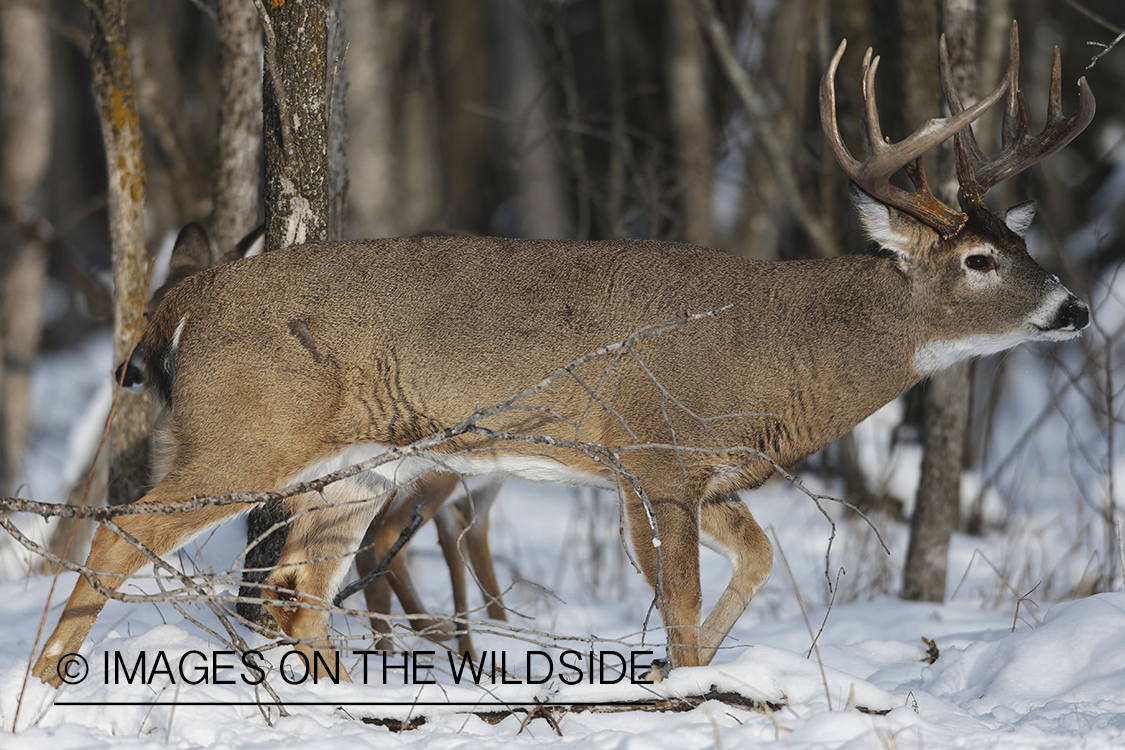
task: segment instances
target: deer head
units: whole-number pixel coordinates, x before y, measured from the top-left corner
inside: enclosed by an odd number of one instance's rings
[[[1027,133],[1027,106],[1018,84],[1019,46],[1016,22],[1012,23],[1009,44],[1009,63],[1006,74],[994,90],[972,107],[964,108],[952,76],[944,34],[940,42],[941,81],[951,114],[948,118],[927,120],[902,142],[892,143],[882,135],[876,103],[874,82],[879,61],[868,48],[863,61],[862,78],[864,161],[855,160],[843,142],[836,119],[834,78],[847,41],[841,42],[820,85],[821,118],[829,142],[841,166],[851,178],[852,197],[866,231],[879,245],[895,254],[916,282],[930,282],[950,330],[920,346],[914,361],[919,372],[932,372],[967,357],[1004,350],[1024,340],[1062,340],[1074,336],[1089,323],[1089,309],[1029,257],[1024,236],[1034,216],[1034,205],[1029,201],[995,215],[984,202],[987,190],[1062,148],[1088,125],[1095,111],[1095,100],[1084,77],[1079,80],[1079,111],[1066,118],[1061,113],[1061,65],[1059,51],[1055,48],[1046,125],[1037,137]],[[922,154],[953,137],[960,211],[943,203],[930,191],[922,166]],[[973,134],[972,123],[1006,94],[1000,153],[988,158],[982,153]],[[891,184],[889,177],[904,168],[914,188],[913,193]],[[957,319],[963,320],[963,335],[957,335]],[[933,273],[924,273],[918,266],[928,266]]]

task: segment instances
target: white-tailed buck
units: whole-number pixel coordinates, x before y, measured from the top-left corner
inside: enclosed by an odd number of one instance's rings
[[[780,465],[792,464],[827,444],[930,373],[964,358],[1003,350],[1026,341],[1062,341],[1088,324],[1088,308],[1028,256],[1023,236],[1033,212],[1027,203],[997,216],[983,204],[986,190],[1063,146],[1090,122],[1095,101],[1082,80],[1078,113],[1060,116],[1060,62],[1056,51],[1046,128],[1032,138],[1017,83],[1018,47],[1013,26],[1009,70],[995,92],[963,110],[946,63],[942,68],[951,117],[927,122],[900,144],[885,143],[876,112],[873,81],[878,60],[864,60],[864,161],[852,159],[835,125],[834,74],[845,47],[838,48],[821,86],[822,121],[837,158],[855,183],[851,191],[862,223],[882,252],[799,262],[755,262],[699,247],[652,241],[569,242],[463,237],[432,237],[310,244],[212,268],[169,291],[144,337],[147,368],[173,406],[174,458],[168,475],[141,501],[150,503],[286,487],[431,436],[543,379],[562,365],[672,316],[731,307],[720,314],[585,362],[557,381],[426,450],[288,501],[293,511],[311,510],[294,521],[280,563],[271,580],[299,594],[276,597],[269,607],[286,633],[313,648],[330,648],[325,612],[302,604],[330,601],[379,502],[358,502],[438,468],[461,473],[504,473],[536,480],[621,488],[637,559],[657,594],[673,667],[707,664],[772,568],[771,544],[735,492],[759,486]],[[167,554],[206,528],[247,509],[245,505],[211,505],[175,514],[119,516],[118,526],[158,554]],[[78,651],[106,599],[81,577],[34,671],[53,684],[61,655]],[[133,544],[100,527],[87,562],[106,589],[115,589],[147,559]],[[950,137],[955,139],[961,211],[943,205],[928,190],[918,157]],[[698,548],[700,541],[724,553],[733,563],[732,580],[702,626]],[[968,126],[1007,91],[1002,150],[995,158],[982,155]],[[905,166],[915,191],[894,188],[888,178]]]

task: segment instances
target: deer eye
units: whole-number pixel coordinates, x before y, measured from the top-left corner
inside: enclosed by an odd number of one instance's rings
[[[995,260],[990,256],[981,254],[969,255],[965,260],[965,265],[970,269],[981,272],[987,272],[995,269]]]

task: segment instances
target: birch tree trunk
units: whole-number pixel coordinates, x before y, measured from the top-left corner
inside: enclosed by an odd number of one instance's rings
[[[100,116],[108,175],[109,221],[112,249],[114,292],[113,333],[115,362],[125,361],[140,332],[146,294],[147,254],[144,235],[146,177],[142,151],[143,141],[133,80],[126,24],[128,1],[124,0],[91,0],[92,34],[90,53],[93,92]],[[147,393],[136,394],[125,391],[121,394],[110,435],[108,503],[119,504],[135,501],[145,492],[148,482],[147,468],[149,452],[150,402]]]
[[[313,3],[257,4],[265,33],[263,89],[263,137],[266,172],[264,198],[266,213],[266,252],[302,243],[341,237],[347,179],[345,158],[346,136],[343,12],[342,0],[332,0],[331,4]],[[250,549],[245,559],[246,567],[261,570],[245,573],[240,597],[258,598],[261,590],[253,585],[266,579],[269,567],[276,564],[289,533],[284,525]],[[272,502],[251,511],[248,520],[248,544],[289,516],[283,503]],[[260,605],[239,601],[237,612],[246,619],[272,628],[272,619]]]

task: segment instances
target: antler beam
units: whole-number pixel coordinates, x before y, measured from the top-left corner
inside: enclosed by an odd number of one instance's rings
[[[879,122],[874,83],[880,57],[872,57],[872,49],[868,49],[863,61],[862,76],[863,114],[861,120],[864,139],[865,160],[861,163],[852,156],[843,141],[837,124],[834,80],[837,67],[846,47],[846,39],[839,45],[821,82],[820,99],[822,126],[841,166],[857,185],[879,200],[911,215],[930,226],[944,236],[950,236],[958,232],[967,220],[966,215],[947,206],[936,198],[928,188],[921,165],[922,154],[965,129],[999,100],[1014,78],[1012,67],[992,93],[970,108],[960,109],[948,118],[932,118],[925,121],[909,136],[901,142],[893,144],[883,136]],[[889,179],[897,170],[909,166],[908,174],[915,188],[913,193],[894,186]]]

